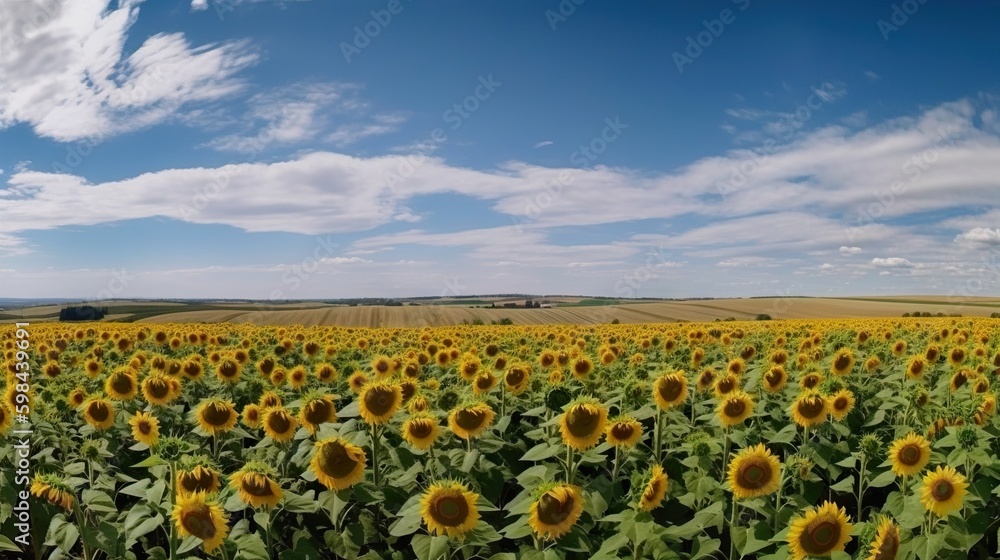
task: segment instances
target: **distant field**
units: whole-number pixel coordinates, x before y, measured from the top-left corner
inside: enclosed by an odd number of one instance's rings
[[[416,327],[450,325],[478,321],[486,323],[508,319],[517,324],[547,324],[560,323],[591,324],[608,323],[616,319],[623,323],[644,323],[690,321],[711,321],[728,318],[753,319],[760,314],[768,314],[774,319],[789,318],[899,317],[905,312],[922,312],[984,316],[1000,311],[1000,298],[973,298],[961,305],[950,302],[943,296],[898,296],[900,297],[707,299],[703,300],[623,302],[606,298],[552,298],[554,307],[539,309],[497,309],[470,307],[471,303],[488,306],[492,300],[470,298],[459,303],[445,300],[438,304],[391,306],[347,306],[309,302],[275,305],[244,303],[107,302],[110,313],[106,320],[133,322],[168,323],[223,322],[286,325],[292,324],[367,327]],[[25,318],[36,322],[57,321],[59,305],[23,309]],[[11,322],[22,319],[18,310],[0,314],[0,322]]]

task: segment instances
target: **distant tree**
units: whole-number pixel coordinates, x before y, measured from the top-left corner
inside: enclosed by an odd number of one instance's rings
[[[611,321],[611,324],[620,324],[620,320],[617,318],[616,318]]]
[[[67,307],[60,310],[59,321],[97,321],[103,319],[108,312],[108,307],[97,308],[92,306],[77,306],[73,307]]]
[[[755,320],[759,321],[763,321],[772,320],[772,318],[769,314],[763,313],[762,314],[758,314],[755,319]]]
[[[911,316],[909,312],[904,312],[902,315],[902,317],[907,318]]]

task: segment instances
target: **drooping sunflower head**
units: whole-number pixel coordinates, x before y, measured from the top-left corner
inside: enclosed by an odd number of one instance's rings
[[[957,472],[954,467],[947,465],[937,467],[937,469],[929,472],[924,476],[921,491],[921,500],[926,509],[941,517],[946,517],[952,512],[960,510],[969,485],[965,476]]]
[[[134,398],[138,392],[138,385],[133,371],[129,368],[123,368],[111,373],[105,383],[105,392],[109,398],[124,401],[128,401]]]
[[[255,508],[262,507],[274,508],[281,500],[283,492],[276,479],[276,473],[267,465],[258,461],[251,461],[230,477],[230,486],[237,491],[243,503]]]
[[[475,378],[472,383],[473,393],[478,396],[488,392],[498,384],[498,378],[491,372],[487,370],[482,370]]]
[[[787,535],[787,540],[794,560],[803,560],[810,556],[829,556],[834,552],[843,551],[852,538],[850,534],[853,526],[849,521],[844,508],[837,508],[836,504],[827,501],[821,506],[807,509],[804,516],[800,516],[793,520]]]
[[[176,476],[177,489],[178,495],[185,495],[200,492],[207,494],[213,494],[219,491],[220,483],[220,474],[210,466],[208,461],[204,459],[200,459],[185,465],[178,469]]]
[[[892,354],[896,357],[901,357],[905,353],[907,346],[906,341],[902,340],[898,340],[893,343],[892,348]]]
[[[706,368],[699,373],[696,382],[696,388],[698,392],[704,393],[712,389],[718,376],[717,372],[711,368]]]
[[[73,408],[79,408],[86,400],[88,395],[85,390],[81,387],[76,387],[70,394],[67,399],[68,404]]]
[[[879,520],[875,536],[870,546],[869,555],[866,560],[896,560],[900,546],[901,537],[899,527],[887,516],[882,516]]]
[[[865,363],[865,367],[866,371],[871,372],[878,368],[881,362],[878,356],[873,355],[866,359]]]
[[[160,373],[155,373],[144,380],[141,385],[143,396],[149,404],[158,405],[165,405],[172,401],[177,395],[173,390],[172,379]]]
[[[530,370],[527,366],[521,365],[514,365],[509,368],[504,375],[504,382],[506,390],[515,395],[522,393],[528,387],[530,380]]]
[[[535,534],[544,539],[557,539],[570,531],[581,515],[583,510],[583,498],[579,487],[567,484],[548,483],[535,492],[535,498],[529,509],[529,523]]]
[[[361,391],[358,398],[360,414],[365,422],[374,425],[380,425],[388,423],[392,416],[402,406],[402,391],[398,385],[380,381],[367,384]]]
[[[714,393],[716,397],[722,399],[740,389],[739,379],[735,376],[727,373],[723,376],[718,378],[714,385]]]
[[[133,438],[140,442],[145,444],[150,447],[155,447],[159,440],[159,420],[149,412],[138,412],[130,418],[129,423],[132,429]]]
[[[741,358],[734,358],[728,362],[726,369],[728,373],[738,377],[742,376],[746,370],[746,365],[745,361]]]
[[[211,553],[222,545],[229,531],[228,516],[221,508],[216,500],[201,492],[179,496],[172,511],[172,519],[182,537],[194,536],[202,540],[204,551]]]
[[[799,383],[801,388],[805,390],[811,390],[816,389],[823,380],[824,379],[822,374],[818,372],[809,372],[801,378]]]
[[[211,435],[215,435],[227,432],[231,430],[235,427],[238,417],[234,407],[230,401],[222,399],[207,399],[198,406],[195,413],[199,426],[206,432]]]
[[[271,408],[283,406],[283,401],[280,395],[273,391],[266,391],[261,397],[258,402],[258,406],[262,411]]]
[[[284,443],[289,441],[293,438],[298,425],[297,419],[283,407],[271,408],[264,412],[262,419],[262,424],[266,435],[276,442],[280,443]]]
[[[59,477],[52,474],[43,475],[36,473],[32,481],[30,488],[31,495],[43,499],[56,506],[62,507],[68,511],[72,510],[75,504],[75,494],[72,488]]]
[[[315,368],[314,373],[317,379],[322,382],[327,383],[335,381],[338,377],[338,372],[333,365],[325,363],[320,363]]]
[[[854,355],[849,348],[842,348],[835,354],[832,361],[830,370],[833,375],[837,376],[841,376],[849,374],[853,368],[855,361]]]
[[[793,419],[799,426],[806,427],[814,426],[822,423],[826,421],[829,410],[829,402],[825,397],[814,391],[804,391],[799,396],[790,406],[790,411]]]
[[[468,382],[473,382],[482,369],[482,363],[479,357],[472,353],[468,352],[462,356],[462,360],[459,365],[458,371],[461,378]]]
[[[923,356],[914,356],[909,361],[907,365],[906,374],[910,379],[918,379],[922,377],[927,368],[927,364]]]
[[[668,487],[668,478],[661,466],[657,464],[651,468],[642,488],[642,492],[638,500],[638,508],[643,511],[651,511],[663,503]]]
[[[430,410],[430,402],[423,395],[417,395],[407,404],[407,411],[413,414],[424,412]]]
[[[688,384],[687,379],[683,372],[676,372],[660,376],[653,384],[653,397],[659,407],[665,410],[681,405],[687,400],[688,394]]]
[[[242,370],[242,365],[234,358],[228,357],[221,360],[217,365],[215,371],[217,378],[224,383],[229,384],[234,384],[238,382],[241,376]]]
[[[628,416],[624,416],[611,421],[606,428],[606,441],[611,445],[624,448],[633,448],[642,436],[642,425],[632,417]]]
[[[970,377],[973,376],[969,369],[963,369],[955,372],[951,377],[949,387],[951,392],[956,392],[969,381]]]
[[[480,402],[472,405],[461,406],[452,410],[449,414],[448,421],[449,427],[459,438],[467,440],[480,435],[493,423],[495,416],[493,409],[486,402]]]
[[[948,361],[951,366],[956,368],[962,365],[968,355],[965,349],[960,347],[956,347],[952,348],[948,354]]]
[[[475,493],[470,491],[466,485],[455,481],[438,481],[430,485],[423,495],[420,501],[423,520],[427,527],[429,532],[436,535],[445,535],[460,540],[477,525],[479,518],[477,503],[479,496]]]
[[[308,373],[304,366],[300,365],[294,368],[290,371],[288,373],[287,379],[289,384],[293,389],[298,390],[303,387],[308,379]]]
[[[440,434],[440,427],[437,419],[427,413],[415,415],[404,422],[402,429],[402,435],[404,440],[416,449],[423,450],[429,449],[434,443],[436,439]]]
[[[763,384],[766,390],[772,393],[776,393],[782,390],[788,380],[788,376],[784,368],[779,365],[774,365],[765,372],[763,376]]]
[[[260,428],[262,413],[260,407],[256,404],[251,403],[246,405],[243,410],[241,416],[242,421],[245,426],[252,429]]]
[[[842,389],[830,397],[830,413],[833,418],[838,421],[843,420],[850,412],[853,408],[855,403],[855,396],[849,389]]]
[[[350,487],[364,479],[366,456],[363,449],[340,438],[334,437],[317,442],[314,447],[314,454],[310,464],[310,469],[316,476],[318,481],[330,490],[339,491]]]
[[[922,471],[930,459],[931,446],[929,441],[921,435],[914,433],[910,433],[906,437],[896,440],[891,444],[888,455],[892,470],[898,476],[913,476]]]
[[[593,399],[581,399],[569,405],[559,421],[560,430],[564,444],[578,450],[585,450],[597,444],[606,426],[608,408]]]
[[[319,396],[313,396],[306,398],[302,407],[299,413],[299,421],[311,434],[315,434],[321,424],[337,422],[336,411],[331,395],[323,395]]]
[[[762,443],[743,449],[729,463],[728,478],[729,485],[734,494],[735,499],[746,499],[766,496],[778,490],[781,478],[781,465],[777,457],[772,454]]]
[[[728,427],[741,424],[752,415],[754,407],[754,402],[751,396],[743,391],[734,391],[721,400],[717,408],[717,415],[724,427]]]
[[[102,398],[98,398],[92,397],[85,402],[82,408],[85,421],[99,431],[103,431],[108,429],[114,424],[115,414],[115,409],[113,404],[109,401]]]

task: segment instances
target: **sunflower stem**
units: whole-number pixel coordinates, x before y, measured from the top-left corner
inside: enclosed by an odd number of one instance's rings
[[[501,394],[500,398],[501,412],[501,418],[506,417],[506,398],[505,400],[506,391],[505,387],[506,383],[501,381]]]
[[[859,481],[857,499],[857,515],[856,519],[858,522],[862,522],[863,504],[863,500],[865,489],[866,465],[866,459],[863,453],[860,459]]]
[[[170,483],[171,508],[175,507],[177,498],[176,478],[177,468],[177,461],[171,461],[168,475]],[[176,524],[170,521],[169,548],[169,560],[175,560],[178,546],[176,531]]]
[[[612,476],[612,483],[616,482],[618,477],[620,466],[620,446],[615,445],[615,453],[613,465]]]
[[[779,518],[782,507],[782,495],[784,486],[786,482],[785,474],[783,471],[779,479],[780,479],[779,486],[776,492],[776,494],[774,524],[774,534],[779,533]]]
[[[729,459],[731,448],[730,428],[728,426],[724,428],[725,439],[724,444],[724,451],[723,460],[720,472],[722,472],[720,476],[724,477],[729,463]]]
[[[81,533],[85,535],[88,530],[85,517],[78,498],[74,497],[74,514]],[[93,560],[94,556],[91,552],[86,540],[81,538],[83,546],[83,554],[84,560]]]
[[[573,470],[574,472],[573,463],[573,449],[571,446],[567,446],[566,463],[566,478],[567,484],[573,484]]]
[[[372,450],[373,480],[375,487],[380,489],[380,472],[379,457],[380,435],[378,432],[378,425],[372,424],[371,428]]]
[[[663,414],[662,410],[658,409],[657,412],[654,427],[654,456],[657,464],[661,464],[662,438],[661,430],[662,424],[662,418]]]
[[[732,498],[731,514],[729,522],[730,528],[730,551],[729,558],[732,559],[738,558],[736,555],[736,545],[733,536],[736,527],[736,523],[738,508],[738,502],[734,494]]]

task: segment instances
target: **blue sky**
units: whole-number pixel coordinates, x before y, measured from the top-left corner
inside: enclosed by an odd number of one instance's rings
[[[524,292],[640,297],[899,294],[994,295],[998,292],[1000,129],[1000,40],[994,38],[1000,3],[981,1],[849,2],[838,6],[750,0],[698,2],[483,2],[199,0],[130,1],[52,0],[2,4],[0,12],[0,293],[4,297],[223,297],[296,299]]]

